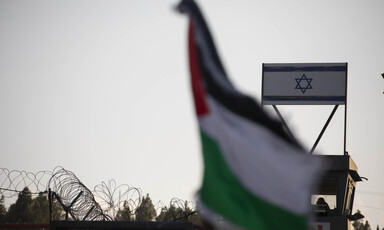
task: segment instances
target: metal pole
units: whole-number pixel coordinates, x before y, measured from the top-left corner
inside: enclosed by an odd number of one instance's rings
[[[71,203],[67,208],[69,208],[70,209],[79,198],[83,193],[83,191],[80,191],[80,192]]]
[[[319,135],[310,152],[311,156],[312,155],[319,142],[323,135],[326,129],[334,115],[339,105],[335,105],[335,106],[330,115],[327,121],[324,126]]]
[[[291,139],[295,141],[296,140],[293,135],[291,131],[285,121],[283,117],[277,108],[276,105],[272,105],[272,106],[274,109],[279,118],[280,119],[288,134],[291,138]]]
[[[53,207],[52,209],[53,204],[52,193],[51,188],[49,188],[48,193],[49,209],[49,220],[51,223],[52,219],[52,211]]]
[[[344,121],[344,155],[348,155],[348,153],[346,149],[346,139],[347,123],[347,85],[348,69],[348,63],[346,63],[347,66],[346,71],[346,75],[345,92],[345,105],[344,110],[345,108]]]
[[[93,210],[95,208],[94,204],[84,217],[83,220],[84,222],[86,219]]]

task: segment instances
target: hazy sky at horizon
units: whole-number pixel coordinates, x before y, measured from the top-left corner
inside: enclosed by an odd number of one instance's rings
[[[115,179],[118,184],[128,184],[142,189],[143,193],[149,193],[154,201],[161,200],[166,204],[173,197],[191,200],[199,186],[202,166],[197,129],[190,92],[187,59],[187,18],[172,9],[179,1],[171,0],[138,0],[104,1],[96,0],[36,1],[0,0],[0,167],[35,172],[61,166],[73,172],[90,188],[103,181]],[[380,75],[384,70],[384,0],[304,1],[300,0],[284,1],[251,0],[225,1],[198,1],[207,20],[226,70],[236,86],[259,100],[261,93],[261,63],[348,62],[347,150],[358,165],[360,175],[370,179],[358,184],[354,210],[361,209],[373,227],[384,227],[384,185],[382,175],[384,144],[382,131],[384,127],[384,80]],[[333,106],[280,106],[281,110],[290,127],[309,149],[312,145],[331,111]],[[318,147],[320,154],[342,154],[343,144],[344,106],[341,105]],[[379,192],[380,196],[372,196],[368,192]]]

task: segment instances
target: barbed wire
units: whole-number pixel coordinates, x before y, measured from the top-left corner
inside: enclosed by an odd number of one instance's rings
[[[124,184],[118,185],[115,180],[109,180],[95,186],[93,191],[89,190],[76,176],[73,172],[67,170],[60,166],[56,166],[53,171],[40,171],[36,173],[29,172],[22,170],[9,170],[5,168],[0,168],[0,197],[13,198],[17,196],[25,187],[29,188],[32,194],[48,193],[49,189],[53,195],[59,202],[68,216],[75,220],[112,220],[116,219],[118,212],[128,206],[131,215],[134,216],[143,199],[141,189]],[[165,211],[174,221],[190,215],[196,213],[194,203],[177,198],[172,198],[168,208],[161,200],[154,205],[157,215]]]
[[[95,196],[97,197],[101,206],[105,212],[111,217],[115,218],[119,210],[124,208],[124,204],[129,206],[130,215],[134,215],[137,209],[141,202],[141,189],[130,186],[126,184],[122,184],[116,187],[116,182],[112,179],[95,186],[94,189]]]
[[[160,200],[154,205],[154,207],[158,216],[161,212],[168,210],[166,209],[168,209],[166,205]]]
[[[157,213],[158,213],[158,217],[157,219],[161,221],[188,221],[190,216],[194,215],[195,214],[199,212],[195,210],[195,204],[191,201],[187,201],[177,198],[173,197],[175,198],[172,198],[168,207],[161,201],[157,202],[154,206]]]
[[[183,217],[187,217],[189,213],[193,212],[194,207],[193,209],[194,203],[191,201],[185,201],[181,199],[177,198],[172,198],[170,202],[170,208],[173,207],[171,213],[173,220],[177,220],[182,218]]]
[[[100,205],[96,201],[92,192],[78,179],[74,173],[65,169],[61,167],[56,167],[54,172],[52,176],[48,182],[48,186],[54,193],[54,194],[67,213],[69,213],[74,220],[109,220],[112,218],[104,213]]]
[[[5,168],[0,168],[0,195],[6,198],[12,198],[16,196],[27,186],[32,192],[33,190],[32,194],[37,194],[43,192],[47,192],[47,182],[52,176],[54,172],[48,171],[40,171],[36,173],[27,172],[23,170],[22,171],[16,170],[9,170]]]

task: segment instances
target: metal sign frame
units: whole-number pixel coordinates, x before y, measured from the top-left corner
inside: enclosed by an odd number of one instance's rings
[[[346,148],[346,132],[347,110],[347,85],[348,63],[285,63],[281,64],[275,63],[263,63],[262,70],[262,107],[265,105],[271,105],[275,111],[289,135],[293,135],[276,105],[335,105],[332,111],[317,138],[310,152],[312,155],[335,113],[340,105],[344,105],[344,155],[348,155]],[[315,86],[311,81],[319,81],[321,85],[314,90]],[[336,84],[327,86],[327,81],[335,79]],[[305,83],[301,84],[302,80]]]

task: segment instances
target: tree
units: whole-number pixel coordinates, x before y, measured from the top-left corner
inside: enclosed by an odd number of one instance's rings
[[[189,221],[193,223],[193,224],[200,225],[200,226],[203,225],[203,221],[200,215],[196,212],[194,213],[193,214],[189,216]]]
[[[362,221],[363,220],[357,220],[352,222],[352,226],[353,226],[355,230],[372,230],[368,221],[368,220],[365,221],[365,225]],[[361,211],[359,210],[357,210],[357,213],[361,213]]]
[[[141,203],[137,209],[136,210],[136,221],[153,221],[156,216],[156,211],[152,202],[149,196],[149,194],[147,194],[146,197],[144,197]]]
[[[65,218],[65,213],[62,207],[56,199],[53,199],[52,204],[52,211],[51,216],[52,220],[64,220]]]
[[[25,187],[19,194],[17,199],[15,203],[10,206],[8,211],[4,218],[2,212],[3,197],[0,201],[0,223],[37,223],[48,223],[50,215],[49,212],[49,204],[48,197],[46,193],[40,193],[37,197],[33,199],[30,191],[28,187]],[[63,213],[61,206],[57,202],[53,202],[52,209],[52,220],[58,220],[62,219]]]
[[[186,200],[181,206],[177,207],[175,207],[172,203],[169,208],[162,208],[160,213],[158,217],[157,216],[156,221],[166,222],[167,221],[187,221],[191,222],[195,224],[201,225],[202,223],[201,217],[189,207],[188,208],[188,203]]]
[[[32,205],[33,215],[33,222],[38,223],[48,223],[49,221],[49,202],[46,194],[42,193],[39,193],[38,197],[34,198],[33,201]]]
[[[163,207],[164,208],[161,208],[160,214],[156,217],[156,221],[161,222],[168,221],[166,217],[167,212],[167,208]]]
[[[22,190],[23,191],[19,193],[18,198],[15,203],[11,205],[8,211],[7,218],[8,222],[13,223],[32,223],[33,221],[34,214],[33,213],[32,204],[33,202],[31,193],[28,187],[26,187]]]
[[[7,212],[7,211],[4,204],[4,196],[2,195],[0,199],[0,223],[4,223],[6,222]]]
[[[121,210],[120,207],[116,215],[115,220],[124,221],[129,221],[133,220],[130,209],[129,205],[127,201],[124,201],[123,207]]]
[[[168,209],[166,208],[162,208],[160,214],[156,217],[156,221],[162,222],[166,222],[173,221],[177,218],[177,214],[180,214],[182,212],[181,208],[176,208],[175,206],[171,205]]]
[[[352,222],[352,226],[353,226],[355,230],[363,230],[364,226],[364,225],[361,220],[357,220]],[[361,211],[359,210],[357,210],[357,213],[361,213]]]
[[[371,230],[371,229],[370,225],[367,219],[363,228],[363,230]]]

